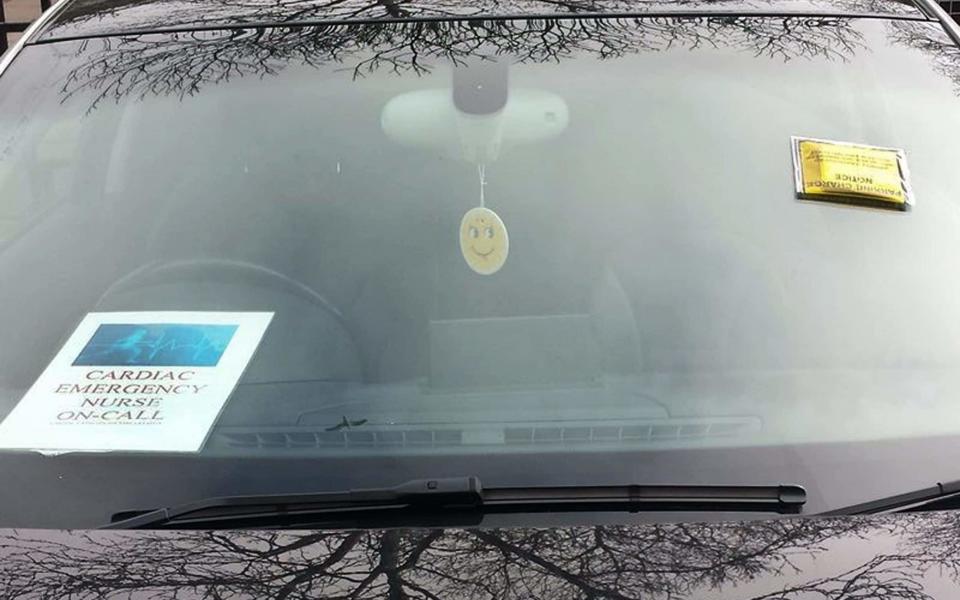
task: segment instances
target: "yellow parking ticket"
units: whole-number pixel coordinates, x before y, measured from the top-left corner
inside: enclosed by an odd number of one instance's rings
[[[816,139],[793,137],[792,142],[797,196],[802,199],[836,202],[900,210],[907,210],[914,204],[904,150]]]

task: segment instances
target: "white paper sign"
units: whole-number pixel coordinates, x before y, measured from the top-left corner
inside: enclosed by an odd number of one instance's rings
[[[258,346],[274,314],[265,312],[117,312],[88,314],[36,382],[0,426],[0,448],[48,451],[111,451],[199,452],[210,430]]]

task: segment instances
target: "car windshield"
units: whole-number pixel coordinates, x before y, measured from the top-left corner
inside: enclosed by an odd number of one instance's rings
[[[633,482],[799,483],[819,490],[822,505],[854,499],[834,490],[851,471],[879,473],[865,443],[912,444],[960,434],[960,282],[959,120],[960,54],[939,25],[919,17],[690,16],[382,23],[158,33],[55,41],[25,46],[0,80],[0,420],[2,524],[94,525],[120,509],[154,507],[211,495],[388,485],[417,475],[473,475],[514,484]],[[798,140],[829,140],[896,157],[907,207],[826,196],[803,197]],[[939,479],[926,472],[885,482],[885,492]],[[70,510],[50,510],[63,494],[73,499]],[[791,454],[821,449],[819,463]]]

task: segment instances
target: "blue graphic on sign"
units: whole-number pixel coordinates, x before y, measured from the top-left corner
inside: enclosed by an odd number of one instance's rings
[[[74,366],[188,366],[203,367],[216,366],[237,329],[237,325],[175,324],[102,324],[98,329],[73,363]]]

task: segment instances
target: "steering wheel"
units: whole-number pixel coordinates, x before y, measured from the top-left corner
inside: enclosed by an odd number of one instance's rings
[[[220,312],[265,311],[274,313],[274,317],[244,377],[244,383],[259,383],[301,381],[357,381],[362,379],[361,361],[357,346],[340,311],[317,291],[270,268],[245,262],[205,258],[147,264],[124,276],[109,287],[96,304],[97,311],[211,311]]]

